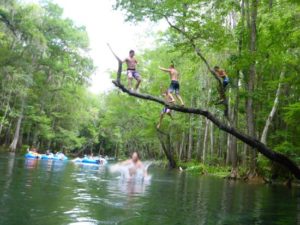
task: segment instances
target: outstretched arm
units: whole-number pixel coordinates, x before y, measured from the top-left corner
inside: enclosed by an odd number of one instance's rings
[[[170,72],[170,69],[167,69],[159,66],[159,69],[162,71],[166,72]]]
[[[126,63],[128,59],[126,57],[122,62],[122,63]]]

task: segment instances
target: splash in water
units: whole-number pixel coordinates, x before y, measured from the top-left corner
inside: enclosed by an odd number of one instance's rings
[[[150,181],[151,179],[151,175],[148,174],[148,169],[152,162],[147,161],[143,163],[144,167],[142,168],[138,168],[134,167],[131,165],[127,165],[117,164],[110,166],[110,172],[115,173],[120,173],[120,177],[121,179],[139,181]]]

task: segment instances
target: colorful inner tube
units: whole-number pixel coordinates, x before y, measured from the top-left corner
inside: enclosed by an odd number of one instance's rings
[[[44,160],[60,160],[64,161],[69,159],[64,155],[58,155],[60,156],[53,155],[49,155],[43,154],[42,156],[41,154],[41,159]]]
[[[30,153],[26,153],[28,154],[25,154],[25,158],[38,159],[39,157],[39,155],[34,154]]]
[[[90,159],[84,159],[83,158],[82,163],[95,164],[100,164],[100,160],[96,159],[98,160]]]

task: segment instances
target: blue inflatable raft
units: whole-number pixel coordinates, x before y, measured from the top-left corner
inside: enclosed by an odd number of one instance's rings
[[[77,158],[73,160],[73,162],[78,163],[86,164],[95,165],[106,165],[107,163],[107,161],[103,158],[96,158],[90,159],[92,158],[83,157],[85,158]]]
[[[42,156],[41,154],[41,159],[44,160],[59,160],[63,161],[68,160],[68,156],[67,158],[64,154],[59,154],[53,155],[55,154],[48,154],[50,155],[43,154]]]
[[[26,153],[28,154],[25,154],[25,158],[34,159],[38,159],[39,157],[39,155],[34,154],[30,153]]]
[[[100,160],[98,159],[89,159],[85,158],[80,162],[84,163],[93,164],[100,164]]]
[[[31,152],[27,152],[29,153],[25,154],[25,158],[31,159],[35,159],[50,160],[57,160],[64,161],[68,160],[68,156],[67,158],[63,153],[59,153],[54,155],[55,154],[35,154]]]

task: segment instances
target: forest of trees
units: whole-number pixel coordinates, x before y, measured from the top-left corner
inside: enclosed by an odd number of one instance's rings
[[[88,37],[84,28],[75,26],[72,21],[62,17],[62,9],[56,5],[49,3],[42,5],[20,3],[16,1],[0,1],[0,46],[1,80],[0,103],[0,145],[12,151],[20,151],[30,146],[36,146],[40,149],[64,150],[74,153],[91,150],[112,156],[123,157],[133,150],[139,151],[144,158],[165,159],[164,147],[168,147],[175,163],[188,162],[200,163],[210,166],[228,166],[234,169],[245,169],[250,177],[258,174],[280,175],[282,168],[259,155],[248,146],[230,135],[220,130],[208,119],[191,114],[174,113],[174,120],[165,118],[159,132],[156,128],[162,106],[151,102],[131,97],[116,89],[96,97],[88,92],[89,78],[94,70],[93,62],[88,56]],[[155,34],[156,44],[153,48],[136,53],[139,63],[138,69],[142,76],[141,93],[147,93],[159,97],[161,93],[161,88],[166,89],[169,84],[169,77],[158,69],[159,66],[167,67],[173,60],[180,73],[181,93],[187,107],[207,109],[221,120],[268,145],[272,149],[287,156],[300,164],[300,130],[298,126],[300,115],[300,3],[294,0],[149,0],[116,0],[114,8],[123,11],[129,22],[137,22],[148,20],[155,22],[166,21],[170,27],[163,33]],[[224,105],[217,105],[221,89],[211,70],[216,64],[225,69],[230,78],[230,84],[226,94],[228,99],[228,117],[224,116]],[[126,84],[125,70],[122,77],[122,83]],[[117,79],[114,72],[112,78]]]
[[[95,139],[91,126],[97,126],[93,122],[97,120],[99,99],[95,96],[91,96],[87,90],[90,75],[94,70],[93,62],[88,56],[87,51],[89,44],[88,37],[84,27],[76,27],[71,20],[62,18],[63,10],[57,5],[50,3],[40,6],[36,4],[25,4],[18,1],[1,1],[0,8],[0,66],[1,74],[0,79],[1,85],[0,90],[0,140],[1,144],[12,151],[23,150],[31,146],[43,149],[70,150],[84,146]]]

